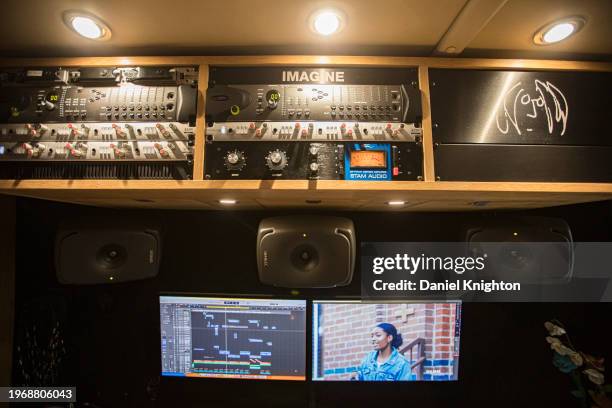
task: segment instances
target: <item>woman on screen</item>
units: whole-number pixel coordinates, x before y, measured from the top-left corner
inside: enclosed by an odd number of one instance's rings
[[[411,379],[411,366],[407,359],[397,350],[403,343],[402,335],[397,332],[396,327],[389,323],[380,323],[373,329],[371,333],[374,350],[365,357],[352,379],[360,381],[406,381]]]

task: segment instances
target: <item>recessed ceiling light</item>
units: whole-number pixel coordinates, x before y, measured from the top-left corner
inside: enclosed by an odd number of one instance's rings
[[[394,201],[390,201],[386,203],[390,206],[402,206],[406,204],[406,202],[404,201],[396,200]]]
[[[311,28],[316,33],[324,36],[328,36],[340,31],[344,27],[345,21],[343,14],[338,11],[326,9],[314,13],[311,17]]]
[[[237,200],[233,199],[220,199],[219,202],[220,204],[225,205],[233,205],[237,203]]]
[[[574,16],[561,19],[548,24],[538,30],[535,34],[533,40],[536,45],[548,45],[560,42],[565,39],[578,32],[585,25],[586,21],[583,17],[578,16]]]
[[[75,11],[66,11],[63,16],[64,23],[72,30],[81,36],[89,39],[103,41],[107,40],[111,38],[111,31],[107,24],[97,17],[85,12]]]

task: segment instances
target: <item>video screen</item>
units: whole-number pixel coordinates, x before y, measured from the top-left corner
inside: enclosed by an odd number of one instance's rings
[[[313,380],[326,381],[452,381],[458,379],[459,348],[461,314],[461,302],[433,303],[376,303],[313,301]]]
[[[283,380],[305,380],[306,346],[306,300],[285,300],[160,296],[161,348],[162,376],[169,376]]]

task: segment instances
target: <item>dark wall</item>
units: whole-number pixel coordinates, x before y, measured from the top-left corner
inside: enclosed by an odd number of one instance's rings
[[[25,383],[18,359],[26,348],[25,328],[36,324],[40,332],[49,332],[58,321],[66,354],[59,366],[58,384],[77,386],[78,399],[104,407],[167,406],[269,406],[322,407],[375,405],[446,407],[481,405],[506,406],[573,406],[569,379],[551,365],[552,354],[545,340],[544,321],[555,317],[565,323],[576,346],[592,354],[612,358],[609,339],[601,334],[601,326],[612,316],[612,304],[498,304],[464,303],[459,381],[447,383],[307,383],[164,378],[160,380],[160,354],[158,293],[163,292],[262,294],[313,299],[360,294],[359,266],[351,286],[330,290],[304,290],[293,296],[289,290],[273,288],[259,284],[255,261],[255,238],[259,220],[270,215],[294,214],[298,212],[222,212],[151,210],[111,210],[25,199],[19,199],[17,216],[16,329],[13,378],[16,385]],[[56,281],[53,261],[54,235],[59,224],[66,221],[79,222],[103,216],[118,226],[130,220],[147,221],[158,224],[163,232],[163,251],[161,269],[158,277],[146,281],[89,287],[63,286]],[[508,213],[334,213],[354,220],[359,241],[462,241],[464,227],[480,217],[504,216]],[[575,241],[612,241],[612,214],[610,202],[512,213],[562,217],[571,225]]]

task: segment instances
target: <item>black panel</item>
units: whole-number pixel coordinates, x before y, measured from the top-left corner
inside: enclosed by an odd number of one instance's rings
[[[347,145],[358,144],[353,142],[277,142],[214,142],[206,145],[205,177],[212,179],[288,179],[301,180],[313,179],[344,180],[345,176],[343,168],[344,164],[344,152]],[[393,156],[400,173],[392,178],[395,180],[416,180],[423,175],[423,161],[421,145],[413,142],[403,142],[392,145],[401,153]],[[269,153],[278,149],[287,156],[287,166],[280,171],[273,171],[268,168],[266,157]],[[236,152],[245,160],[237,166],[228,166],[226,161],[227,153]],[[314,160],[319,164],[319,169],[315,174],[309,170],[309,166]],[[316,145],[318,149],[317,157],[313,157],[308,150],[311,145]],[[392,152],[397,151],[392,148]]]
[[[609,116],[612,111],[612,73],[572,72],[533,72],[433,69],[429,72],[434,143],[482,143],[527,144],[589,145],[612,146],[612,139],[608,122]]]
[[[545,146],[541,145],[524,146],[520,145],[449,144],[437,146],[434,152],[436,175],[443,181],[527,181],[572,182],[612,182],[612,147]]]

